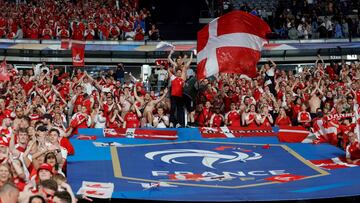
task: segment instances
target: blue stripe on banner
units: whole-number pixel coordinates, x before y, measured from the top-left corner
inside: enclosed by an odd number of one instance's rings
[[[339,183],[327,185],[320,186],[307,188],[305,189],[295,190],[291,192],[303,193],[306,193],[319,191],[324,190],[335,188],[342,187],[354,184],[351,182],[342,182],[344,183]]]

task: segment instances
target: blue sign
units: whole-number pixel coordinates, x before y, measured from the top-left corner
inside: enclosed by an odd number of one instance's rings
[[[310,178],[329,174],[319,168],[315,168],[301,157],[300,155],[283,145],[270,145],[264,148],[262,144],[247,144],[216,142],[210,142],[192,141],[190,142],[142,145],[138,145],[119,147],[112,155],[113,162],[115,170],[115,177],[119,178],[151,182],[162,181],[176,185],[186,185],[198,187],[212,187],[214,186],[228,188],[237,188],[251,186],[251,187],[258,186],[271,183],[266,178],[274,177],[285,174],[288,174]]]

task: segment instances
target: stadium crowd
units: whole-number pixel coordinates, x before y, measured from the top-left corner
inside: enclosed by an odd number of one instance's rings
[[[13,39],[62,39],[89,40],[143,40],[146,35],[152,40],[156,40],[160,38],[160,34],[158,29],[152,20],[150,12],[144,8],[139,8],[138,1],[134,0],[104,0],[100,1],[96,0],[80,1],[56,0],[49,1],[47,0],[29,0],[25,3],[15,4],[17,3],[1,0],[0,5],[2,11],[0,15],[0,38]]]
[[[360,32],[359,1],[355,0],[330,1],[308,0],[288,0],[270,1],[262,0],[258,1],[238,0],[219,0],[217,3],[221,9],[215,13],[220,15],[233,9],[237,9],[246,11],[262,18],[271,26],[273,33],[272,38],[283,39],[290,39],[294,40],[301,39],[338,38],[360,37]]]
[[[337,135],[328,141],[340,147],[350,146],[359,148],[355,132],[354,114],[358,113],[360,100],[360,62],[324,64],[320,56],[313,67],[305,67],[301,73],[276,69],[276,63],[270,60],[261,67],[256,78],[251,79],[244,75],[224,74],[202,80],[193,85],[198,93],[195,101],[183,97],[185,85],[196,76],[189,73],[192,56],[179,54],[174,60],[172,50],[166,63],[160,64],[156,74],[158,78],[158,87],[151,91],[146,91],[144,84],[130,73],[130,81],[124,81],[124,67],[120,63],[115,70],[100,73],[95,77],[80,69],[73,71],[71,75],[45,63],[37,65],[32,69],[16,71],[9,65],[12,80],[1,83],[0,116],[1,127],[0,152],[0,194],[2,202],[12,202],[5,199],[19,196],[19,202],[30,202],[35,198],[56,202],[56,198],[75,200],[75,196],[70,187],[66,182],[66,157],[74,154],[74,149],[67,138],[78,133],[78,128],[127,128],[150,127],[158,128],[175,127],[197,126],[201,127],[240,126],[254,127],[261,126],[287,126],[300,125],[310,130],[315,130],[314,121],[321,119],[325,124],[339,129]],[[330,115],[350,113],[352,116],[338,120]],[[360,159],[357,153],[353,159]]]

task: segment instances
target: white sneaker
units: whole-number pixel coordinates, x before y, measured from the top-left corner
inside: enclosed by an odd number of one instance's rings
[[[174,126],[172,122],[169,124],[170,129],[171,128],[175,127]]]
[[[175,127],[177,128],[181,128],[181,126],[178,122]]]

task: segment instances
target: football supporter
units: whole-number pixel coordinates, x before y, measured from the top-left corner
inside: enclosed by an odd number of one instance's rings
[[[162,107],[158,107],[160,108],[157,108],[157,113],[154,117],[153,120],[152,124],[153,122],[153,127],[158,128],[167,128],[169,125],[169,118],[168,116],[164,114],[164,109]]]
[[[183,87],[187,78],[186,74],[189,67],[192,61],[193,55],[191,52],[191,56],[188,61],[185,62],[184,59],[177,59],[176,63],[171,59],[171,55],[175,52],[172,49],[168,57],[168,58],[173,67],[171,70],[169,67],[168,72],[171,83],[171,99],[170,122],[170,127],[172,127],[177,126],[175,127],[185,126],[184,109]],[[171,72],[174,71],[175,73]]]
[[[291,126],[292,124],[290,119],[289,116],[287,116],[285,109],[282,107],[280,107],[279,112],[279,114],[276,119],[275,124],[279,126]]]

